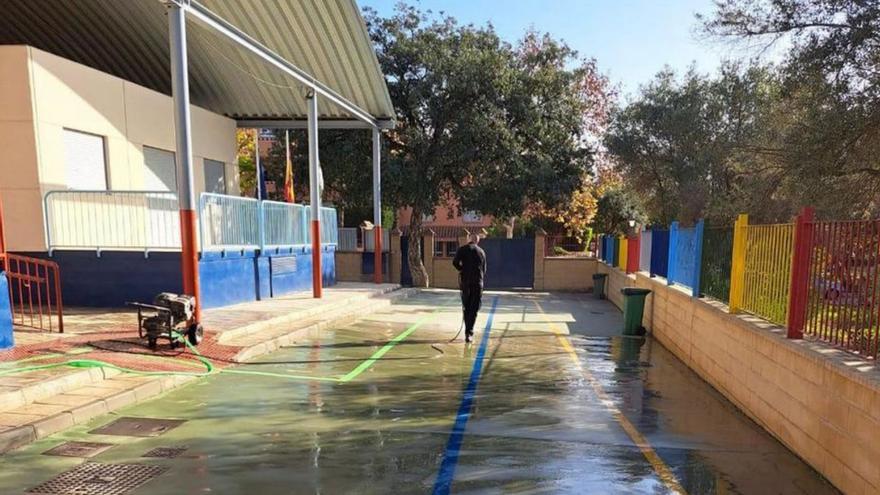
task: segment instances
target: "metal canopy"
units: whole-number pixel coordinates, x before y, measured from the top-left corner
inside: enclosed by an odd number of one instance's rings
[[[310,87],[317,87],[322,98],[318,118],[352,127],[373,127],[367,120],[380,127],[390,127],[394,114],[385,81],[372,48],[365,25],[354,0],[203,0],[197,1],[175,0],[194,15],[188,16],[188,49],[191,103],[237,120],[241,127],[254,127],[249,121],[280,121],[288,123],[306,120],[308,110],[305,96]],[[161,0],[78,0],[74,2],[60,2],[56,0],[6,0],[0,22],[0,44],[28,44],[166,94],[171,94],[168,31],[165,6]],[[274,54],[276,58],[259,57],[231,38],[230,31]]]

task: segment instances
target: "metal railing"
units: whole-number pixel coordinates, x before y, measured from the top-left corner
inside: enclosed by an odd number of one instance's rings
[[[49,191],[44,198],[45,232],[49,252],[58,249],[114,249],[162,250],[180,248],[180,222],[178,201],[174,193],[159,191]]]
[[[667,281],[670,285],[677,284],[690,288],[692,295],[699,296],[701,259],[704,226],[701,219],[693,228],[680,228],[678,222],[673,222],[670,227],[669,250],[669,257],[667,271]]]
[[[210,193],[202,193],[199,202],[199,220],[201,247],[202,251],[230,249],[260,248],[261,226],[259,211],[259,201],[255,199]]]
[[[585,257],[591,255],[588,251],[588,244],[570,236],[560,235],[547,235],[544,240],[545,244],[545,251],[544,255],[550,257]]]
[[[0,255],[0,269],[6,271],[13,324],[51,331],[56,330],[63,334],[63,308],[59,265],[53,261],[5,253]]]
[[[322,245],[338,245],[338,232],[337,213],[334,208],[324,207],[320,207],[320,226],[321,230],[320,237]]]
[[[340,227],[338,230],[338,237],[339,241],[338,248],[339,251],[355,252],[363,250],[359,240],[359,233],[361,229],[356,227]]]
[[[880,220],[857,221],[815,222],[810,226],[806,310],[804,333],[867,357],[877,358],[880,345],[880,288],[878,281],[880,269]]]
[[[650,273],[652,242],[652,231],[647,229],[643,229],[640,234],[640,241],[639,246],[640,250],[639,257],[639,271]]]
[[[780,325],[786,325],[788,313],[793,245],[794,224],[776,224],[774,225],[745,225],[737,227],[744,237],[743,280],[741,305],[736,303],[731,305]]]
[[[375,252],[375,233],[371,230],[364,230],[363,233],[364,251],[369,252]],[[382,229],[382,252],[388,252],[390,247],[390,229]]]
[[[308,210],[306,206],[298,204],[270,201],[261,201],[263,224],[263,247],[271,248],[283,246],[296,246],[309,244],[310,240],[308,221]]]

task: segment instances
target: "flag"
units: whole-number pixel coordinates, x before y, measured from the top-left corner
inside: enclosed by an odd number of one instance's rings
[[[286,131],[285,135],[286,147],[286,164],[284,184],[284,195],[285,201],[291,203],[295,202],[292,165],[291,158],[289,136],[289,131]]]

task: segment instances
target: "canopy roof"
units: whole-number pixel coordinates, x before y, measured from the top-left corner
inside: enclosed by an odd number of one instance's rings
[[[381,127],[388,127],[393,120],[394,112],[384,78],[371,45],[365,24],[354,0],[174,0],[188,7],[196,8],[220,23],[244,33],[252,40],[300,71],[309,84],[296,79],[268,61],[233,42],[204,17],[188,15],[188,50],[191,100],[194,104],[237,120],[242,127],[250,123],[268,125],[275,121],[302,121],[307,117],[306,94],[310,83],[350,105],[333,103],[331,98],[319,98],[319,119],[339,121],[343,125],[359,121],[357,109],[373,117]],[[64,57],[166,94],[171,95],[170,62],[166,8],[161,0],[5,0],[0,18],[0,44],[27,44]]]

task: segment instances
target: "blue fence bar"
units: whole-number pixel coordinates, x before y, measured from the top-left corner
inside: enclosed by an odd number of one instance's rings
[[[619,244],[620,242],[618,236],[612,236],[611,241],[611,265],[616,268],[619,264]]]
[[[651,247],[650,268],[649,272],[651,276],[661,276],[665,278],[669,275],[667,273],[669,250],[669,230],[651,229]]]
[[[693,228],[680,228],[678,222],[673,222],[670,231],[667,283],[671,285],[675,283],[690,288],[692,293],[695,297],[699,295],[699,284],[703,227],[702,219]]]

